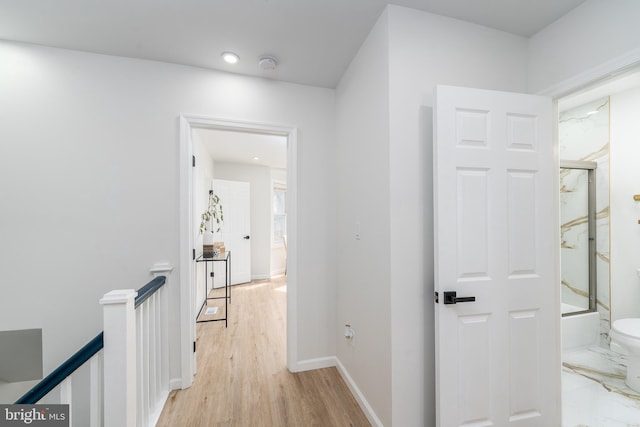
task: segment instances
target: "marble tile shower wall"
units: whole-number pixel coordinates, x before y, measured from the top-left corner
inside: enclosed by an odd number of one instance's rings
[[[560,113],[559,124],[559,159],[564,160],[576,160],[593,161],[597,163],[596,176],[596,190],[597,306],[600,317],[600,326],[601,346],[608,347],[607,338],[610,324],[609,225],[609,98],[607,97]],[[586,174],[581,178],[576,178],[580,174],[562,173],[560,177],[562,221],[561,230],[562,271],[574,272],[562,276],[562,291],[563,301],[571,304],[587,306],[585,288],[580,283],[588,283],[583,276],[586,267],[572,264],[578,262],[576,256],[580,251],[586,254],[588,242],[585,213],[569,206],[572,199],[579,198],[580,194],[570,194],[576,191],[580,179],[586,179]]]

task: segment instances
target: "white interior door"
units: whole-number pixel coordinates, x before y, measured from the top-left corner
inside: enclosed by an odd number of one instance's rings
[[[216,238],[224,242],[226,250],[231,251],[231,284],[245,283],[251,281],[251,250],[250,217],[250,183],[237,181],[214,179],[213,186],[215,193],[219,196],[223,211],[224,220],[221,232],[216,234]],[[224,263],[216,262],[214,270],[215,274],[214,287],[224,287]]]
[[[437,425],[442,427],[459,426],[560,426],[560,376],[561,372],[558,252],[557,164],[553,152],[552,102],[549,98],[511,93],[441,86],[436,89],[434,166],[435,240],[435,288],[439,301],[435,304]],[[458,298],[475,296],[475,301],[445,304],[445,291],[456,291]]]

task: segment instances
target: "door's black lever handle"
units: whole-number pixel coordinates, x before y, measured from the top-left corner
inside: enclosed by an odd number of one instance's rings
[[[449,304],[455,304],[461,302],[473,302],[477,299],[474,297],[459,297],[455,296],[457,295],[456,291],[446,291],[443,293],[444,299],[443,303],[446,305]]]

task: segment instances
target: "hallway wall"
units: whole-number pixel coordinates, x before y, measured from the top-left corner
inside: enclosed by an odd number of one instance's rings
[[[435,85],[443,84],[518,91],[526,90],[526,39],[461,21],[397,6],[388,6],[351,64],[337,89],[339,181],[338,217],[338,326],[350,322],[356,331],[356,342],[351,344],[341,336],[341,329],[337,330],[337,354],[383,425],[406,426],[431,425],[435,422],[433,276],[432,153],[432,98]],[[356,220],[361,223],[361,240],[354,239]]]
[[[532,36],[528,41],[528,85],[530,93],[550,93],[555,96],[555,88],[564,83],[571,82],[579,85],[590,83],[586,77],[604,66],[608,68],[615,64],[617,68],[628,65],[630,61],[640,61],[640,30],[637,24],[637,18],[640,14],[640,2],[633,0],[604,1],[600,0],[588,0],[564,16]]]
[[[386,426],[392,425],[391,396],[391,342],[389,246],[390,242],[389,153],[389,120],[388,111],[389,93],[387,16],[386,11],[379,19],[341,80],[337,89],[337,174],[340,185],[336,187],[338,206],[337,244],[336,251],[338,272],[337,303],[337,326],[334,332],[337,343],[337,356],[372,409],[379,422]],[[356,333],[355,340],[344,339],[344,324],[350,324]]]
[[[0,330],[43,328],[44,370],[46,374],[102,329],[102,312],[97,300],[110,289],[138,288],[152,278],[149,269],[155,262],[168,262],[175,267],[169,285],[172,316],[170,333],[173,343],[179,342],[179,293],[178,118],[181,113],[296,126],[300,129],[298,160],[299,179],[298,304],[298,357],[302,360],[335,355],[335,280],[334,235],[325,231],[335,229],[334,177],[327,165],[334,156],[334,91],[158,62],[94,54],[2,41],[0,45],[0,194],[3,202],[0,211],[0,267],[3,295],[0,299]],[[171,345],[171,378],[179,378],[179,346]]]
[[[396,6],[389,6],[390,104],[389,156],[391,188],[391,238],[390,251],[391,273],[390,290],[392,333],[393,426],[431,425],[435,423],[435,402],[433,280],[434,271],[433,236],[433,92],[436,85],[448,85],[521,92],[526,89],[526,38],[449,18]]]
[[[637,139],[640,134],[640,88],[635,88],[611,95],[610,100],[611,109],[610,114],[611,125],[610,142],[611,162],[610,175],[611,223],[611,322],[623,318],[640,318],[640,280],[638,273],[640,262],[638,255],[640,248],[640,203],[634,200],[633,196],[640,193],[640,169],[637,164],[640,157],[640,146]]]

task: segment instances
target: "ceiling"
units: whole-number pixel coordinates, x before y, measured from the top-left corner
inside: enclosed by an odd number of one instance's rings
[[[475,23],[524,36],[532,35],[580,4],[585,0],[394,0],[247,0],[30,0],[26,1],[0,0],[0,39],[25,42],[97,53],[154,60],[232,72],[315,86],[334,88],[356,52],[387,3],[410,7]],[[271,54],[279,59],[279,66],[275,71],[267,72],[259,68],[258,57]],[[220,52],[232,50],[240,56],[240,62],[233,67],[221,61]]]
[[[32,0],[26,1],[0,0],[0,39],[23,42],[104,54],[168,62],[321,87],[334,88],[387,3],[408,7],[463,20],[527,37],[538,31],[581,4],[584,0],[262,0]],[[193,132],[201,139],[214,159],[221,162],[258,164],[276,168],[286,168],[286,137],[197,129]],[[258,58],[264,55],[273,55],[280,61],[277,70],[268,72],[259,69]],[[224,51],[232,51],[240,55],[240,63],[233,65],[223,63],[220,54]]]

